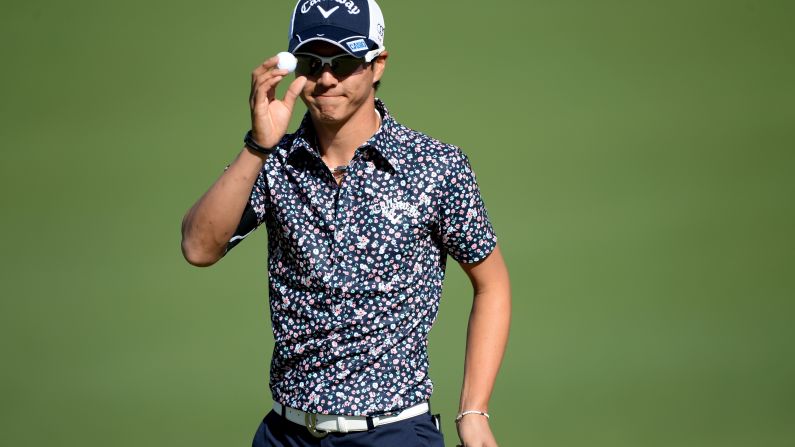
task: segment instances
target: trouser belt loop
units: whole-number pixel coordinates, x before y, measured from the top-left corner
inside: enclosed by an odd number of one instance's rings
[[[286,418],[286,407],[283,403],[281,406],[281,416],[284,418]]]
[[[374,428],[373,417],[371,416],[367,416],[366,419],[367,427],[368,431],[373,430]]]

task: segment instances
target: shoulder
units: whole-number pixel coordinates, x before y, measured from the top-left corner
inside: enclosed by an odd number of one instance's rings
[[[458,146],[433,137],[422,131],[410,127],[397,120],[388,110],[382,100],[376,98],[376,108],[380,110],[382,114],[388,116],[390,138],[387,143],[391,146],[399,146],[397,157],[401,159],[402,163],[411,165],[412,168],[418,168],[421,172],[426,170],[429,166],[437,165],[441,167],[448,166],[452,163],[457,165],[467,157],[462,149]]]
[[[407,163],[415,168],[415,172],[421,173],[421,178],[433,183],[440,194],[448,199],[464,194],[468,195],[479,191],[478,181],[469,157],[465,151],[458,145],[442,141],[423,132],[402,125],[398,125],[407,142]]]
[[[457,169],[468,162],[467,156],[461,147],[438,139],[423,132],[409,127],[400,123],[395,122],[393,129],[393,135],[403,142],[405,153],[410,163],[416,163],[427,166],[434,165],[440,168],[445,172],[449,172],[452,169]]]

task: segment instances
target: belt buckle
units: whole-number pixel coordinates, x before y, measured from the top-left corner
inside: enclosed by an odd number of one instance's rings
[[[325,431],[319,431],[316,429],[317,423],[317,415],[314,413],[305,413],[305,424],[311,435],[317,438],[323,438],[329,433]]]

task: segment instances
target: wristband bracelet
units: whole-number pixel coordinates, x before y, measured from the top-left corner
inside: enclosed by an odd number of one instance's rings
[[[460,413],[459,413],[455,419],[455,422],[458,423],[463,417],[464,416],[468,414],[479,414],[484,416],[488,419],[490,419],[490,417],[488,413],[476,410],[468,410]]]
[[[243,141],[247,147],[255,151],[264,155],[270,155],[276,148],[267,148],[260,145],[253,139],[251,129],[246,134]]]

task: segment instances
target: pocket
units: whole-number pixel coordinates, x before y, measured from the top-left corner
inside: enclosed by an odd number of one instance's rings
[[[413,429],[418,440],[420,446],[440,447],[444,447],[444,437],[442,431],[436,425],[433,415],[426,413],[414,419]]]

